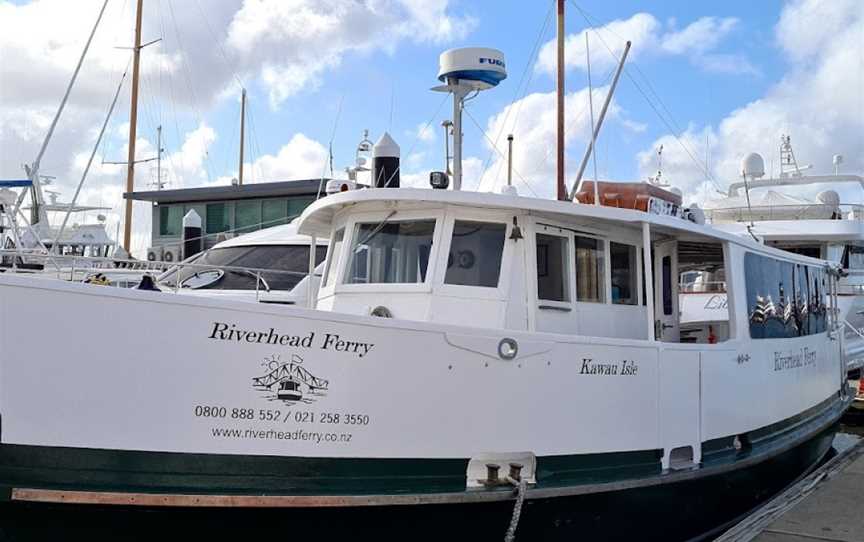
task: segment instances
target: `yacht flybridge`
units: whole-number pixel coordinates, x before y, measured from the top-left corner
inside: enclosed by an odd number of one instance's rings
[[[516,195],[398,187],[398,157],[372,163],[377,188],[349,190],[319,199],[303,212],[297,231],[329,242],[320,288],[307,290],[306,306],[265,304],[0,275],[0,481],[10,501],[164,507],[280,507],[279,521],[319,535],[373,532],[379,538],[453,538],[500,539],[507,526],[553,535],[570,532],[582,539],[631,539],[634,529],[644,538],[686,539],[730,521],[810,468],[829,450],[836,422],[850,401],[841,356],[843,339],[837,309],[837,268],[823,260],[786,252],[702,224],[690,213],[682,213],[678,196],[643,184],[582,186],[575,201],[553,201]],[[726,273],[728,328],[713,341],[685,343],[680,335],[679,272],[711,268]],[[469,91],[492,87],[505,76],[503,54],[491,49],[462,49],[442,54],[441,80],[454,95],[454,144],[459,144],[461,101]],[[449,175],[432,174],[433,185],[446,188]],[[596,204],[579,203],[582,191],[593,193]],[[99,344],[79,339],[100,329]]]

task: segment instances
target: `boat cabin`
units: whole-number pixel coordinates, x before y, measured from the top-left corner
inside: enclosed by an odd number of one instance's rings
[[[631,209],[526,198],[510,195],[401,188],[360,190],[329,196],[313,204],[300,219],[300,232],[330,239],[320,288],[310,304],[320,310],[470,326],[614,338],[682,342],[679,306],[681,272],[711,272],[733,277],[730,262],[738,261],[739,271],[746,252],[740,245],[752,242],[673,216],[664,216]],[[723,342],[734,332],[733,301],[723,306],[726,325],[687,342]],[[748,305],[743,288],[739,304]],[[759,250],[784,254],[761,246]],[[748,327],[746,320],[736,325]]]

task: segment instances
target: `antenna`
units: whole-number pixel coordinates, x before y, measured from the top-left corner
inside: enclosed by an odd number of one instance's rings
[[[748,227],[748,231],[755,240],[759,241],[757,237],[753,234],[752,229],[754,225],[749,189],[749,181],[754,179],[763,177],[765,173],[764,162],[762,156],[757,153],[750,153],[742,160],[741,173],[744,180],[745,193],[750,223]]]

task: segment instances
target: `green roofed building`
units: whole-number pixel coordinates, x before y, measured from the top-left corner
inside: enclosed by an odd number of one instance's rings
[[[311,179],[223,186],[133,192],[124,194],[124,198],[139,201],[148,201],[153,204],[152,217],[152,239],[148,251],[148,259],[175,261],[179,259],[183,216],[193,208],[201,218],[205,237],[204,247],[208,248],[220,241],[241,234],[289,222],[300,214],[318,195],[320,186],[322,193],[328,179]]]

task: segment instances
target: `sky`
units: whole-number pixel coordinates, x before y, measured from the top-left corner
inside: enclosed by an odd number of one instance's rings
[[[374,142],[385,130],[401,145],[403,184],[426,186],[429,171],[444,169],[443,121],[453,115],[447,96],[434,92],[440,52],[453,47],[484,46],[504,52],[509,78],[467,103],[464,121],[464,188],[494,191],[506,182],[506,134],[514,134],[514,183],[522,195],[553,196],[555,183],[555,1],[507,2],[487,0],[144,0],[142,42],[158,41],[142,50],[136,159],[155,157],[157,126],[162,126],[163,176],[171,188],[227,184],[237,176],[241,87],[248,92],[244,177],[249,183],[329,176],[329,148],[336,178],[354,161],[354,150],[366,128]],[[596,146],[597,175],[603,179],[642,180],[658,171],[657,149],[662,145],[662,177],[685,193],[685,202],[706,200],[739,178],[741,157],[752,151],[762,153],[769,173],[778,171],[780,135],[789,134],[799,162],[813,165],[812,173],[831,173],[833,154],[843,154],[842,172],[864,174],[864,11],[860,0],[725,1],[721,2],[568,0],[566,4],[565,101],[566,173],[571,183],[590,136],[585,38],[588,34],[595,116],[599,111],[625,40],[632,40],[632,49]],[[0,178],[24,178],[21,164],[33,162],[102,4],[101,0],[0,1]],[[110,0],[39,171],[56,177],[51,188],[66,202],[74,194],[124,71],[130,66],[135,0]],[[113,208],[106,213],[110,231],[120,219],[126,167],[103,162],[126,160],[130,101],[127,75],[78,202]],[[147,203],[135,203],[133,252],[139,255],[149,246],[150,211]],[[157,174],[154,161],[136,167],[136,190],[153,189]],[[860,200],[860,191],[842,195]]]

